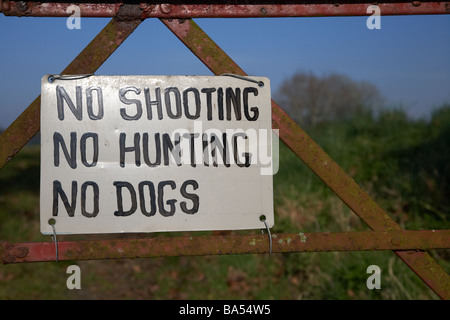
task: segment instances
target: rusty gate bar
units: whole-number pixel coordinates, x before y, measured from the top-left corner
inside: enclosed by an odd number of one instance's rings
[[[379,231],[402,230],[400,226],[384,212],[356,182],[318,145],[285,112],[272,100],[272,127],[279,130],[279,137],[339,198],[373,230]],[[229,72],[241,75],[247,75],[192,19],[180,20],[160,19],[215,75]],[[450,299],[450,277],[434,259],[427,253],[418,253],[414,251],[394,251],[424,282],[442,298]]]
[[[105,27],[83,50],[64,70],[61,74],[73,74],[94,73],[137,27],[141,23],[140,19],[123,20],[119,18],[113,18]],[[40,129],[40,96],[38,96],[27,108],[0,136],[0,169],[4,167],[17,153]]]
[[[178,256],[188,256],[234,254],[263,254],[269,252],[269,242],[267,234],[249,234],[245,235],[215,235],[190,237],[186,236],[92,241],[58,241],[58,257],[56,257],[55,243],[51,242],[17,243],[0,242],[0,259],[4,264],[30,262],[37,262],[73,260],[89,260],[147,258]],[[401,231],[379,232],[374,231],[321,233],[296,233],[272,234],[273,246],[272,253],[346,251],[418,250],[446,248],[450,242],[450,230],[420,230],[418,231]]]
[[[171,1],[161,4],[143,2],[134,4],[141,9],[141,18],[213,18],[288,17],[346,16],[356,16],[367,15],[366,11],[368,6],[375,3],[370,1],[358,3],[349,0],[337,1],[326,0],[304,1],[297,1],[287,1],[283,4],[274,5],[267,1],[253,1],[249,3],[238,3],[241,1],[221,1],[221,3],[205,1],[199,5],[199,1]],[[0,0],[0,11],[6,15],[13,16],[60,17],[67,17],[67,7],[73,3],[68,2],[34,1],[14,1]],[[380,7],[382,15],[401,15],[446,14],[450,13],[450,2],[426,1],[385,1],[376,4]],[[82,17],[115,17],[122,6],[127,1],[105,1],[100,3],[94,2],[72,1],[79,6]]]

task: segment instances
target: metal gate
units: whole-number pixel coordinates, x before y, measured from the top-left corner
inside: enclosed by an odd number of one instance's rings
[[[174,237],[151,239],[129,239],[94,241],[69,241],[22,243],[0,242],[0,255],[3,263],[14,263],[63,260],[109,259],[226,254],[266,253],[270,250],[275,253],[284,252],[348,251],[369,250],[392,250],[406,264],[442,299],[450,299],[450,277],[443,269],[425,250],[444,248],[450,248],[450,230],[430,230],[410,231],[404,230],[322,149],[283,110],[276,102],[272,101],[272,129],[278,129],[279,137],[372,231],[328,233],[272,234],[279,241],[269,242],[266,235],[218,235],[187,237]],[[53,1],[10,1],[0,0],[0,12],[8,16],[67,17],[66,8],[72,4],[79,6],[82,17],[113,17],[107,25],[60,74],[93,74],[141,23],[146,18],[158,18],[170,30],[216,75],[227,73],[242,75],[246,74],[192,19],[204,17],[276,17],[365,16],[370,2],[362,3],[346,0],[338,2],[328,0],[306,1],[228,1],[208,3],[201,1],[173,1],[168,3],[142,2],[93,1],[89,3],[78,1],[72,3]],[[0,170],[4,167],[40,129],[40,97],[37,97],[23,113],[0,135]],[[385,15],[450,14],[450,2],[443,2],[386,0],[377,4]]]

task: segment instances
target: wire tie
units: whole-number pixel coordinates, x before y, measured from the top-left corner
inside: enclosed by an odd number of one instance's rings
[[[51,225],[53,230],[52,239],[54,241],[55,245],[55,252],[56,262],[60,262],[58,260],[58,244],[56,236],[56,231],[54,223],[52,224]]]
[[[86,78],[91,76],[95,74],[93,73],[89,73],[91,74],[70,75],[51,75],[48,77],[48,81],[51,83],[52,83],[56,80],[77,80]]]
[[[269,254],[272,254],[272,238],[270,230],[266,222],[266,220],[260,220],[264,223],[268,233],[269,237]],[[263,230],[262,231],[263,233]]]
[[[259,87],[264,87],[264,82],[252,79],[252,78],[235,74],[229,73],[225,73],[220,75],[221,76],[228,76],[236,78],[247,81],[252,82],[258,84]]]

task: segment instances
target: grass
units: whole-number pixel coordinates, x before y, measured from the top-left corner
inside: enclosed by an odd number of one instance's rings
[[[437,299],[436,295],[405,265],[391,252],[331,252],[327,253],[304,253],[261,255],[239,255],[122,260],[37,263],[0,266],[0,299],[409,299]],[[306,130],[321,146],[334,159],[405,229],[449,229],[450,199],[450,106],[436,112],[430,121],[411,121],[400,111],[386,111],[375,117],[364,115],[339,123],[324,123]],[[330,232],[368,230],[366,226],[295,156],[280,142],[280,170],[274,178],[275,224],[271,232]],[[0,239],[13,242],[38,241],[52,241],[39,233],[39,145],[25,147],[0,173]],[[73,291],[66,288],[67,266],[75,263],[81,267],[82,289]],[[366,270],[369,265],[378,265],[382,270],[380,290],[368,290],[366,286],[367,275]],[[450,250],[436,250],[430,252],[446,271],[450,271]]]

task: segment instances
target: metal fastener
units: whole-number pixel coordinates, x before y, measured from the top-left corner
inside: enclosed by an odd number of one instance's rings
[[[391,239],[391,243],[395,246],[398,246],[402,244],[402,239],[400,237],[396,236],[395,236]]]
[[[171,12],[171,5],[169,4],[162,4],[160,5],[161,11],[165,14],[167,14]]]
[[[24,1],[20,1],[16,3],[17,10],[21,12],[25,12],[28,8],[28,6],[26,2]]]
[[[26,247],[18,247],[14,249],[14,255],[18,258],[25,258],[28,254],[29,253],[29,249]]]

